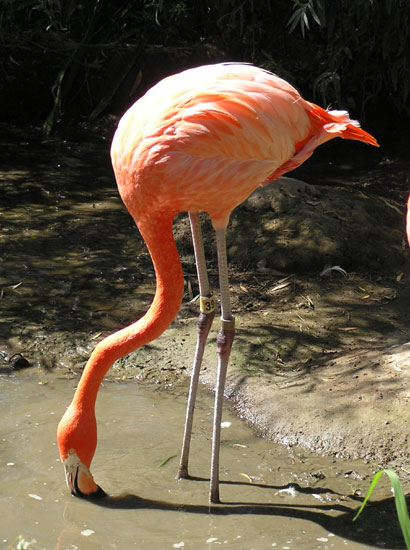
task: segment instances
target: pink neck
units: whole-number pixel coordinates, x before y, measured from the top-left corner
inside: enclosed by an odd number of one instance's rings
[[[178,312],[182,300],[183,290],[183,275],[181,265],[172,232],[172,216],[164,216],[139,228],[149,250],[154,266],[157,283],[155,295],[152,303],[146,314],[136,322],[107,337],[98,344],[92,353],[87,363],[79,383],[72,403],[80,408],[88,409],[94,406],[100,384],[109,368],[115,361],[158,337],[170,324]]]

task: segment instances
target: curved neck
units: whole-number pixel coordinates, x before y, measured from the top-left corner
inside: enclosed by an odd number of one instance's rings
[[[138,225],[152,259],[156,276],[156,292],[152,303],[146,314],[136,322],[107,337],[98,344],[92,353],[87,363],[77,388],[73,401],[79,408],[94,406],[100,384],[107,371],[116,360],[128,354],[158,337],[171,323],[178,312],[182,299],[184,282],[182,269],[172,232],[172,226],[173,216],[167,215],[145,223],[141,222]]]

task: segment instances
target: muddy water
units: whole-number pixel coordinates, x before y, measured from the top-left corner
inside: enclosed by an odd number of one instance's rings
[[[183,395],[176,396],[132,383],[105,382],[98,396],[99,442],[92,470],[97,481],[111,496],[97,504],[70,497],[67,491],[55,441],[56,425],[72,395],[77,380],[35,371],[24,371],[11,375],[3,375],[0,381],[1,454],[0,469],[1,486],[0,543],[2,548],[18,548],[24,540],[33,549],[87,549],[106,548],[171,549],[176,548],[209,549],[222,547],[247,550],[282,549],[326,550],[371,548],[357,542],[358,532],[352,529],[351,510],[357,508],[357,501],[352,494],[357,487],[357,468],[363,472],[363,465],[339,463],[334,460],[321,459],[277,446],[256,437],[239,419],[225,412],[221,461],[221,496],[223,503],[210,509],[207,503],[212,402],[210,396],[202,395],[198,405],[193,445],[191,473],[197,480],[177,482],[175,478],[185,405]]]

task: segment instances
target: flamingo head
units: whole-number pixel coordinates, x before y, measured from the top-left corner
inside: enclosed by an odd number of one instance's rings
[[[73,448],[68,451],[68,456],[63,462],[66,480],[67,485],[72,495],[84,498],[98,498],[106,496],[106,494],[100,486],[96,484],[88,467],[83,464]]]
[[[107,495],[95,482],[89,468],[95,451],[97,440],[95,415],[87,416],[83,415],[71,404],[64,415],[59,424],[57,431],[57,438],[61,460],[64,466],[67,485],[72,495],[85,498],[99,498]]]

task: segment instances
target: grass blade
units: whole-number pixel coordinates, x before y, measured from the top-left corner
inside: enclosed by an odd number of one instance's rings
[[[179,455],[175,454],[174,454],[167,457],[162,460],[158,467],[160,468],[164,466],[171,460],[177,456]]]
[[[353,519],[354,522],[358,517],[364,508],[373,490],[383,473],[388,475],[394,494],[395,504],[398,518],[402,533],[406,544],[407,550],[410,550],[410,520],[405,498],[400,483],[399,478],[395,472],[387,468],[376,473],[369,488],[368,492],[359,510]]]

